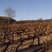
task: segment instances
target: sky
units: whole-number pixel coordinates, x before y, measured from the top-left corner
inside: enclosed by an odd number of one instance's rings
[[[0,16],[4,16],[4,12],[3,12],[6,8],[10,7],[16,11],[15,16],[16,14],[15,19],[18,20],[31,20],[43,18],[41,19],[47,19],[52,18],[52,0],[0,0]]]

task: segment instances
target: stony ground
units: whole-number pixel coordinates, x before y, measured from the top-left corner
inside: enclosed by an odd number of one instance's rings
[[[40,38],[41,42],[40,40],[41,43],[46,42],[50,40],[52,40],[52,35],[49,35],[45,36],[41,36]],[[31,40],[27,41],[22,42],[24,43],[19,47],[19,49],[23,49],[28,48],[29,44],[33,41]],[[15,52],[17,45],[18,44],[11,44],[13,45],[9,45],[8,49],[7,47],[7,52]],[[47,52],[52,52],[52,46],[49,46],[49,50],[48,48]],[[38,44],[37,39],[38,38],[34,39],[34,44],[33,42],[34,46],[36,44]],[[2,47],[0,47],[0,52],[3,52],[3,49],[6,47],[4,46]],[[36,49],[34,48],[30,49],[27,51],[30,52],[31,51],[32,52],[32,50]]]

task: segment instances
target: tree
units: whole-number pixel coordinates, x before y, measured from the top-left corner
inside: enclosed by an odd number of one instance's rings
[[[8,19],[7,27],[9,27],[10,18],[13,18],[15,15],[15,10],[9,7],[10,8],[6,8],[4,11],[4,14],[8,17],[7,21]]]
[[[13,18],[15,15],[15,10],[9,7],[10,8],[6,8],[4,11],[4,14],[8,17]]]
[[[4,34],[5,32],[4,39],[4,43],[6,43],[6,46],[3,52],[7,52],[6,51],[11,42],[9,38],[8,37],[9,41],[6,42],[7,37],[6,39],[6,37],[10,35],[11,35],[10,32],[9,25],[10,25],[9,21],[10,23],[10,19],[12,19],[15,15],[15,11],[11,8],[7,8],[4,10],[4,14],[8,17],[7,20],[7,28],[3,30],[5,31]]]
[[[4,10],[4,14],[8,17],[7,20],[8,21],[7,24],[7,28],[9,28],[9,26],[10,22],[9,24],[11,17],[12,19],[15,15],[15,10],[9,7]]]

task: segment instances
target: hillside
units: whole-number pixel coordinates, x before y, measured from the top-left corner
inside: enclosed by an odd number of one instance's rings
[[[7,51],[7,52],[15,52],[16,51],[17,52],[17,50],[21,50],[22,49],[22,51],[21,52],[23,52],[23,48],[24,50],[27,49],[28,52],[28,49],[31,49],[34,50],[34,48],[33,49],[32,48],[28,48],[31,47],[31,45],[35,45],[35,49],[37,44],[37,47],[39,47],[39,45],[38,44],[40,44],[41,46],[40,47],[42,47],[42,43],[44,43],[44,42],[46,43],[49,42],[50,40],[52,40],[52,20],[51,19],[48,19],[48,20],[26,20],[26,21],[16,21],[16,20],[9,18],[9,21],[8,21],[8,18],[7,17],[0,17],[0,47],[1,48],[0,51],[2,51],[2,52]],[[45,47],[43,46],[43,48]],[[8,23],[8,22],[10,22]],[[5,50],[3,51],[3,50]],[[43,44],[44,45],[44,44]],[[52,44],[51,44],[52,45]],[[2,48],[1,47],[2,47]],[[12,48],[11,47],[12,47]],[[40,48],[39,48],[40,49]],[[14,50],[15,49],[15,50]],[[43,49],[44,50],[44,49]],[[19,51],[18,51],[19,52]],[[25,51],[24,51],[25,52]],[[31,52],[32,52],[32,51]]]

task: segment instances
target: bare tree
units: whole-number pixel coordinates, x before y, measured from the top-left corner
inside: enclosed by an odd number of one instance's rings
[[[4,14],[8,17],[7,21],[8,19],[7,27],[9,27],[10,18],[13,18],[15,15],[15,10],[9,7],[10,8],[6,8],[4,11]]]
[[[11,18],[12,19],[15,15],[15,10],[14,10],[11,8],[7,8],[4,10],[4,14],[8,17],[7,20],[7,29],[6,29],[8,31],[5,31],[5,29],[4,30],[5,32],[4,38],[5,40],[4,41],[6,44],[6,46],[3,52],[7,52],[6,51],[11,42],[9,38],[9,41],[6,42],[6,37],[10,35],[10,31],[9,27],[10,23],[9,24]]]
[[[9,7],[10,8],[6,8],[4,11],[4,14],[8,17],[12,18],[15,17],[15,10]]]
[[[14,17],[15,15],[15,10],[10,7],[9,7],[4,10],[4,14],[8,17],[7,20],[8,21],[7,24],[7,32],[10,32],[9,31],[9,29],[10,19]],[[9,33],[8,33],[8,34],[9,34]]]

